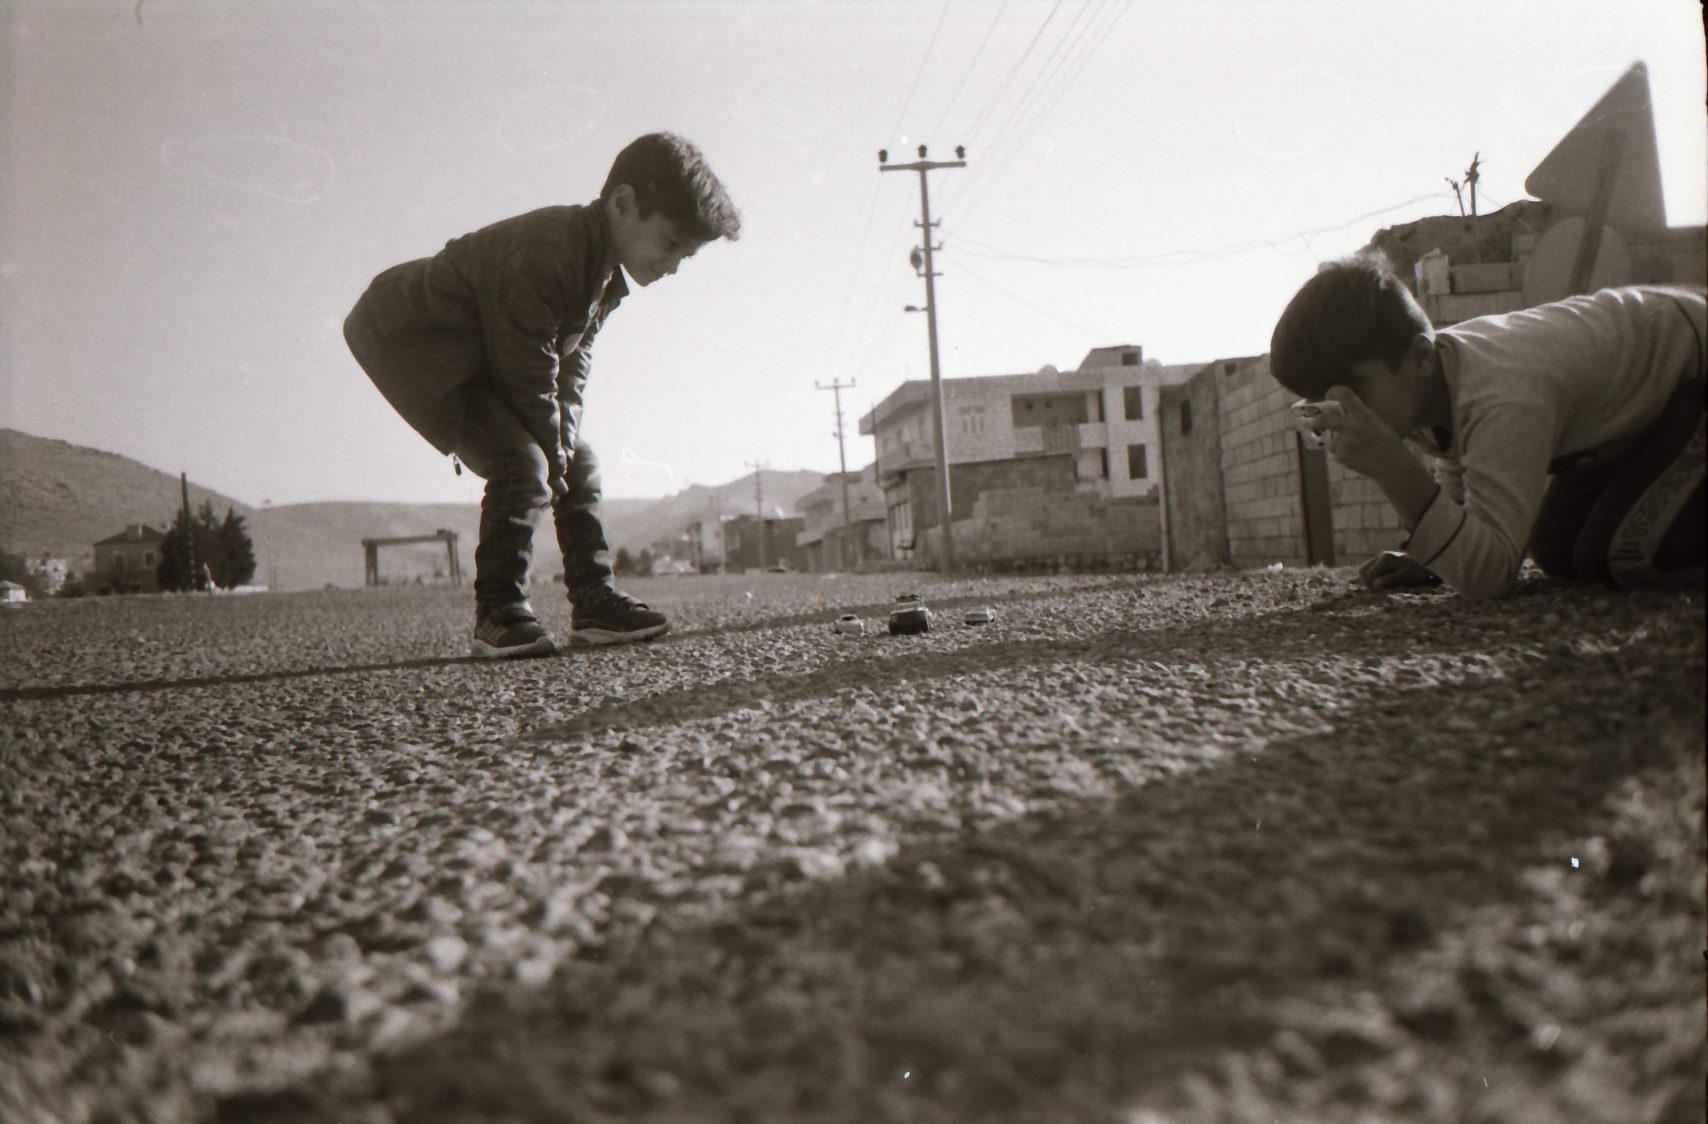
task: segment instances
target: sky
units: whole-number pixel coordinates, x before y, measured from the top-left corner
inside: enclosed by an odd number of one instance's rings
[[[709,244],[675,276],[631,293],[597,339],[583,431],[600,455],[607,496],[648,497],[737,480],[753,469],[836,471],[838,395],[850,470],[873,459],[857,419],[905,380],[930,376],[924,287],[907,260],[921,236],[919,175],[879,171],[877,152],[947,161],[964,144],[967,166],[930,173],[942,375],[948,378],[1074,368],[1092,347],[1132,343],[1166,365],[1264,353],[1278,311],[1319,262],[1357,250],[1378,228],[1460,210],[1452,186],[1478,158],[1480,213],[1525,197],[1526,175],[1635,61],[1648,67],[1669,224],[1702,225],[1708,202],[1702,23],[1696,0],[891,0],[339,0],[0,0],[0,426],[120,453],[251,504],[343,500],[478,502],[481,482],[452,468],[393,413],[345,350],[341,321],[374,274],[478,227],[541,206],[592,201],[618,148],[645,131],[675,130],[699,145],[743,212],[741,240]]]

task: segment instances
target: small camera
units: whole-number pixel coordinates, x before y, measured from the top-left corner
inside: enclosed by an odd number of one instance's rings
[[[1340,403],[1332,400],[1311,401],[1306,399],[1300,399],[1292,404],[1291,408],[1296,417],[1296,422],[1307,443],[1313,448],[1327,448],[1328,436],[1316,427],[1315,420],[1326,415],[1344,416],[1344,410]]]

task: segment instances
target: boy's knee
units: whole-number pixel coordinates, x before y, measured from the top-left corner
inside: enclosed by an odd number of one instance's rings
[[[463,443],[458,453],[470,469],[485,480],[490,488],[498,488],[518,503],[542,508],[551,501],[550,464],[543,450],[533,444],[519,444],[497,449],[474,449]]]

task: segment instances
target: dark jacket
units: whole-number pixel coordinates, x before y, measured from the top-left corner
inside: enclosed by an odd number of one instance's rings
[[[546,453],[554,482],[564,477],[579,429],[594,337],[608,314],[627,293],[603,207],[597,200],[587,205],[547,207],[495,223],[450,241],[437,255],[394,266],[374,278],[360,304],[391,352],[416,373],[423,390],[444,399],[472,380],[488,380]]]

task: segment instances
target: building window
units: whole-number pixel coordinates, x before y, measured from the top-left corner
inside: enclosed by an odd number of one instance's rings
[[[1100,478],[1104,479],[1108,479],[1110,474],[1109,463],[1109,453],[1108,448],[1104,447],[1099,449],[1100,461]]]
[[[1126,420],[1141,420],[1143,416],[1143,406],[1140,386],[1128,386],[1123,388],[1124,408],[1124,416]]]
[[[1191,405],[1190,401],[1183,401],[1180,405],[1179,415],[1180,423],[1180,433],[1185,434],[1191,434],[1193,424]]]
[[[1237,362],[1233,361],[1225,361],[1222,366],[1224,376],[1232,376],[1237,372],[1238,366]]]
[[[1140,366],[1140,359],[1138,351],[1122,351],[1120,359],[1120,366]]]
[[[1128,478],[1136,480],[1148,478],[1148,467],[1145,444],[1127,446],[1128,466]]]

